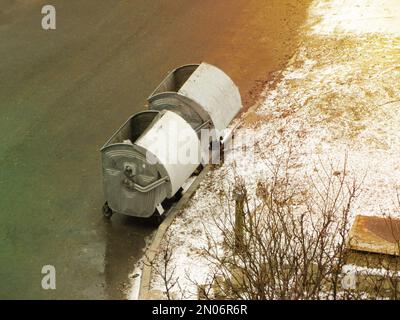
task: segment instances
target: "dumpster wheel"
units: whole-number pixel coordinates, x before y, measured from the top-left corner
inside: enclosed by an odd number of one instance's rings
[[[110,219],[112,217],[113,213],[112,209],[109,207],[107,202],[104,203],[106,204],[104,204],[102,209],[103,213],[103,216],[108,219]]]
[[[159,214],[157,210],[156,210],[151,217],[151,223],[152,223],[154,227],[158,227],[164,220],[165,216],[164,214],[162,215]]]

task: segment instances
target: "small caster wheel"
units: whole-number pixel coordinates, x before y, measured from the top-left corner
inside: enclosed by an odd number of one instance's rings
[[[183,190],[181,187],[175,194],[172,199],[174,202],[178,202],[182,197]]]
[[[105,204],[103,206],[103,216],[107,219],[111,219],[111,218],[113,214],[113,212],[110,207],[109,207],[107,202],[105,202]]]
[[[154,226],[155,227],[159,227],[161,223],[162,223],[164,219],[164,215],[161,215],[156,211],[151,218],[152,222],[152,223]]]

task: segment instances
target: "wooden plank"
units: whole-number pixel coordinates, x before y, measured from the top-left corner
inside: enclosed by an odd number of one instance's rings
[[[367,216],[357,215],[355,219],[354,223],[350,231],[349,248],[353,250],[360,251],[393,255],[400,256],[400,219],[396,219],[388,217]]]

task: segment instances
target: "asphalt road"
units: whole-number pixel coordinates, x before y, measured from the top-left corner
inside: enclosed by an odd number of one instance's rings
[[[154,230],[148,223],[127,217],[115,216],[109,224],[102,219],[101,210],[103,199],[99,148],[114,131],[132,114],[144,108],[145,99],[169,70],[183,64],[204,61],[217,65],[230,75],[239,86],[246,107],[252,103],[271,72],[281,69],[295,50],[297,43],[296,32],[306,17],[308,1],[280,0],[217,0],[133,1],[111,0],[51,0],[57,11],[57,30],[45,31],[41,29],[41,7],[50,2],[39,0],[0,0],[0,242],[0,298],[111,299],[124,298],[124,287],[135,262],[141,255],[147,238]],[[42,265],[54,265],[57,273],[57,290],[44,291],[41,287]]]

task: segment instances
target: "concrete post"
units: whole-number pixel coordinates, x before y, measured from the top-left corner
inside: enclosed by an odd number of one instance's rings
[[[233,194],[234,192],[235,206],[235,231],[234,229],[235,237],[235,248],[237,252],[241,250],[243,243],[243,236],[244,222],[245,224],[244,218],[245,220],[244,213],[244,207],[246,196],[246,191],[244,187],[245,186],[240,185],[235,188]]]

